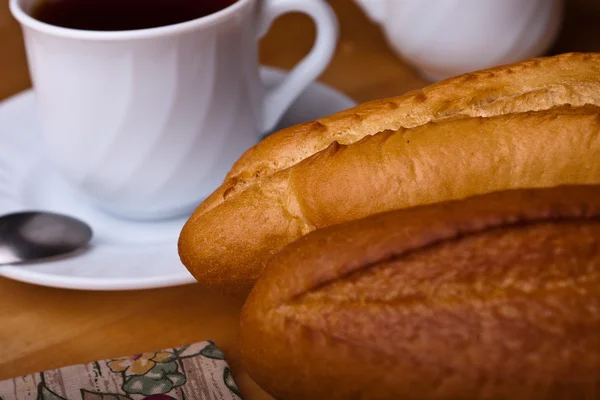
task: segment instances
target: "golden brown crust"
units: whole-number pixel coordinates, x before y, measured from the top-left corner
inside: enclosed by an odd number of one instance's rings
[[[312,230],[390,210],[454,199],[506,189],[534,187],[549,187],[562,184],[600,183],[600,118],[596,107],[563,108],[553,110],[514,114],[483,118],[468,118],[440,121],[411,129],[379,133],[347,146],[334,143],[327,149],[246,189],[236,197],[203,214],[194,214],[186,224],[180,236],[179,251],[183,262],[200,283],[227,293],[243,293],[249,290],[262,271],[263,263],[274,253],[289,243]]]
[[[248,373],[262,386],[280,399],[377,399],[400,398],[439,399],[594,399],[600,392],[600,204],[600,185],[497,192],[467,199],[389,212],[316,231],[294,242],[272,258],[244,306],[241,323],[241,354]]]
[[[318,120],[284,129],[269,137],[250,149],[235,163],[222,186],[199,206],[197,213],[203,213],[232,198],[253,184],[259,184],[262,179],[291,166],[329,146],[334,141],[344,144],[351,144],[365,137],[382,131],[413,127],[450,117],[483,117],[536,110],[542,110],[568,104],[575,107],[590,104],[600,105],[600,53],[568,53],[552,57],[537,58],[513,64],[470,73],[451,78],[401,96],[372,101]]]

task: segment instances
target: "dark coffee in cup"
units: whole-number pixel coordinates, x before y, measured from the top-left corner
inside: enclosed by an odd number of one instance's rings
[[[238,0],[40,0],[34,7],[31,13],[33,17],[43,22],[57,26],[74,29],[98,31],[111,31],[134,30],[152,28],[175,24],[200,18],[217,12],[235,3]]]

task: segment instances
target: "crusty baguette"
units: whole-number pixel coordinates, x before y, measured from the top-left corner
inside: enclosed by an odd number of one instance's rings
[[[466,118],[427,124],[416,128],[382,132],[347,146],[334,143],[325,150],[248,188],[236,197],[205,213],[193,215],[183,228],[179,242],[179,252],[183,262],[200,283],[227,293],[247,293],[259,276],[268,257],[289,243],[312,230],[389,210],[455,199],[504,189],[553,186],[563,184],[600,183],[600,118],[598,107],[581,107],[522,113],[485,118]]]
[[[503,191],[451,202],[393,211],[319,230],[303,237],[274,256],[248,298],[241,316],[240,345],[243,364],[254,381],[280,400],[395,399],[529,399],[600,399],[600,186],[565,186],[557,188]]]
[[[372,101],[324,118],[285,129],[265,139],[250,149],[235,163],[223,184],[198,207],[197,213],[203,213],[234,197],[253,184],[260,184],[261,179],[289,167],[327,147],[335,141],[341,144],[351,144],[367,136],[386,130],[415,127],[431,121],[460,116],[490,116],[547,109],[562,105],[581,106],[587,104],[600,105],[600,53],[568,53],[552,57],[539,58],[486,70],[478,71],[448,79],[402,96]]]

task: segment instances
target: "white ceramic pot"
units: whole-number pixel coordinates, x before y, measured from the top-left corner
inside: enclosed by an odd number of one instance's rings
[[[437,80],[471,71],[514,62],[541,55],[550,47],[560,28],[563,12],[563,0],[355,0],[372,20],[380,24],[391,47],[405,60],[414,66],[428,79]]]

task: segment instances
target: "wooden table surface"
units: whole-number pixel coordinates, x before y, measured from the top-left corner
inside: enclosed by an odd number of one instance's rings
[[[0,278],[0,350],[0,380],[33,372],[100,359],[127,355],[212,339],[224,350],[235,373],[236,379],[247,399],[269,399],[240,369],[236,346],[237,324],[242,300],[227,298],[205,291],[195,285],[155,290],[128,292],[92,292],[61,290],[29,285]],[[330,0],[340,20],[341,36],[335,58],[320,80],[334,86],[360,102],[376,98],[397,95],[428,84],[390,51],[379,29],[369,21],[350,0]],[[313,39],[313,26],[305,16],[287,15],[278,20],[261,44],[261,58],[263,63],[289,69],[308,51]],[[20,30],[3,1],[0,11],[0,100],[30,87]],[[572,51],[600,51],[600,8],[595,0],[569,0],[563,30],[551,53]]]

